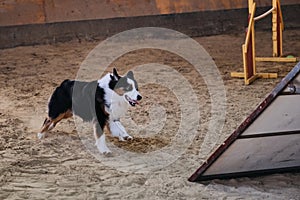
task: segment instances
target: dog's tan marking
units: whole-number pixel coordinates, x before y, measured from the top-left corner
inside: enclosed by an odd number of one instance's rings
[[[123,96],[125,94],[125,90],[124,92],[123,88],[116,88],[118,89],[114,89],[114,90],[118,95]]]
[[[65,113],[61,113],[57,118],[53,119],[49,118],[49,117],[45,119],[45,120],[41,129],[40,133],[44,133],[54,128],[58,122],[62,120],[63,119],[69,118],[73,116],[72,112],[71,110],[67,110]]]

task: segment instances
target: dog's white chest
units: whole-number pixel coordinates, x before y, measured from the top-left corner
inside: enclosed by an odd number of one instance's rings
[[[122,117],[124,117],[127,111],[129,106],[127,105],[129,104],[121,102],[119,101],[115,101],[117,102],[112,102],[110,106],[107,110],[110,115],[110,119],[113,120],[118,120]]]

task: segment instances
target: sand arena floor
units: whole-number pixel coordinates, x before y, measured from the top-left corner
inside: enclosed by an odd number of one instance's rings
[[[60,43],[52,45],[39,45],[0,50],[0,160],[0,199],[185,199],[300,199],[300,175],[295,173],[279,174],[263,177],[211,181],[204,184],[191,183],[186,180],[199,166],[204,161],[211,149],[205,155],[199,154],[199,150],[204,141],[211,115],[211,99],[204,80],[187,61],[176,55],[165,51],[150,49],[143,49],[128,53],[116,59],[107,71],[117,66],[121,74],[136,66],[151,63],[160,63],[178,71],[190,84],[198,99],[200,111],[200,124],[197,133],[188,147],[178,159],[169,165],[151,173],[142,173],[126,172],[118,170],[118,166],[112,167],[108,166],[97,159],[88,152],[77,132],[73,119],[64,120],[41,142],[35,137],[46,115],[46,109],[47,101],[54,88],[67,78],[74,79],[82,62],[90,52],[100,41],[73,41],[66,43]],[[224,126],[212,145],[215,149],[237,126],[293,67],[294,63],[258,63],[258,70],[264,72],[278,72],[280,77],[276,79],[270,79],[258,80],[249,86],[245,86],[242,79],[234,79],[230,77],[230,71],[241,71],[242,67],[241,48],[244,38],[244,34],[192,38],[206,49],[216,63],[224,83],[227,101],[223,102],[226,108],[226,117]],[[115,138],[108,137],[108,142],[123,150],[143,155],[160,149],[170,144],[179,126],[181,116],[178,99],[168,88],[158,84],[153,83],[143,85],[140,90],[144,97],[140,106],[130,109],[128,116],[138,125],[143,125],[149,123],[160,115],[160,110],[154,109],[163,107],[166,114],[164,124],[159,132],[148,137],[140,137],[138,133],[128,127],[135,139],[131,142],[121,143]],[[300,57],[300,30],[287,30],[284,34],[284,53]],[[257,32],[257,55],[266,56],[271,54],[271,35],[267,32]],[[148,78],[146,73],[144,80]]]

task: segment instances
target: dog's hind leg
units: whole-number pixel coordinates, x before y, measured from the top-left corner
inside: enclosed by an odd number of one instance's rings
[[[48,117],[44,120],[44,122],[40,131],[37,135],[38,139],[41,139],[45,137],[45,133],[49,130],[49,128],[52,123],[52,119]]]
[[[57,123],[63,119],[67,118],[72,117],[72,113],[71,110],[70,110],[66,111],[67,112],[61,114],[57,117],[54,119],[49,118],[51,117],[46,118],[44,122],[40,132],[37,135],[38,138],[40,139],[44,138],[46,133],[51,130],[55,127]]]

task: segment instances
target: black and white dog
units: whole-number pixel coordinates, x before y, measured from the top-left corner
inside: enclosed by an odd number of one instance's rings
[[[107,124],[112,135],[119,138],[122,141],[132,139],[120,122],[120,118],[123,117],[130,106],[135,106],[142,98],[138,90],[138,86],[132,71],[130,71],[124,76],[120,76],[114,67],[113,73],[109,73],[99,80],[98,81],[86,82],[71,80],[66,80],[62,82],[60,86],[56,88],[51,97],[48,104],[48,117],[46,118],[40,131],[37,135],[39,139],[45,138],[45,133],[55,127],[57,123],[63,119],[71,117],[74,113],[85,121],[90,121],[93,123],[94,133],[97,148],[101,153],[106,154],[111,152],[107,146],[105,140],[105,136],[102,131]]]

